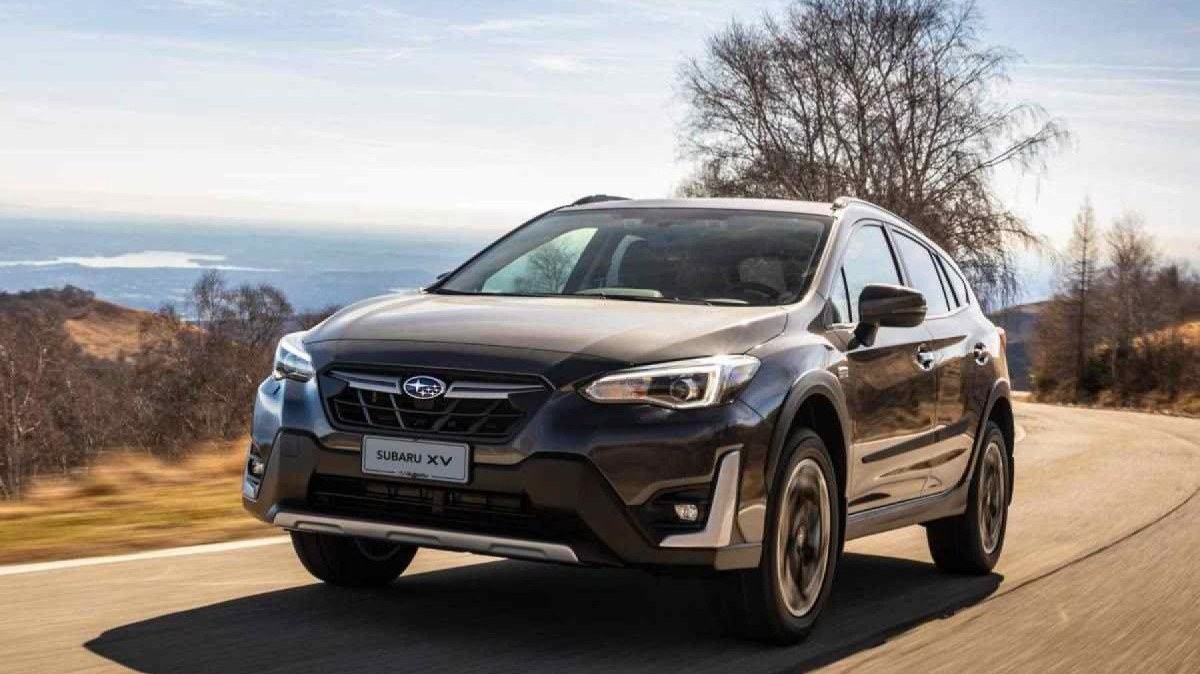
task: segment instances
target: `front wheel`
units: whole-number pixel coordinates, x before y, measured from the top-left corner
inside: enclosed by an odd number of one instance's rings
[[[719,581],[720,610],[730,629],[745,637],[781,644],[793,644],[807,637],[829,597],[840,548],[841,517],[838,485],[827,450],[818,435],[805,429],[791,437],[785,456],[787,460],[778,474],[770,494],[768,516],[762,560],[757,568],[725,573]]]
[[[418,548],[414,546],[370,539],[317,533],[293,531],[291,535],[294,550],[304,566],[313,576],[329,584],[351,587],[373,587],[387,585],[401,575],[411,562]]]
[[[1005,438],[999,426],[993,422],[988,422],[982,451],[978,457],[968,494],[968,507],[962,515],[931,522],[926,527],[928,545],[935,564],[942,570],[950,573],[987,574],[993,569],[1000,556],[1006,532],[1011,468]]]

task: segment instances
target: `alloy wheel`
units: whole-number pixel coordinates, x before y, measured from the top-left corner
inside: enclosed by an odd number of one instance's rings
[[[786,482],[777,530],[776,552],[777,576],[780,591],[788,612],[797,618],[806,615],[816,603],[822,589],[828,564],[831,533],[829,488],[823,472],[815,460],[807,457],[796,464]]]
[[[986,447],[981,467],[980,481],[977,489],[979,527],[980,537],[986,554],[992,554],[998,546],[1004,525],[1007,481],[1006,468],[1002,450],[998,442],[992,440]]]

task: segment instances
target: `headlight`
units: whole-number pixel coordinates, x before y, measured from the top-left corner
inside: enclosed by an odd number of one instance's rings
[[[301,339],[307,332],[296,332],[285,335],[280,341],[275,352],[273,377],[278,380],[285,378],[303,382],[310,379],[315,375],[310,356],[304,348]]]
[[[587,399],[601,403],[647,403],[675,409],[687,409],[713,406],[727,401],[753,377],[760,364],[759,359],[744,355],[724,355],[635,368],[604,376],[584,387],[581,392]]]

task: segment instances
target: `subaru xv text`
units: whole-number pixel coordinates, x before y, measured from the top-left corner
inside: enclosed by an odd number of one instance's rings
[[[377,297],[347,307],[308,331],[286,335],[278,346],[274,370],[257,393],[242,499],[254,516],[290,531],[299,560],[318,579],[337,585],[386,585],[402,573],[420,547],[570,564],[680,570],[710,576],[721,614],[739,634],[774,642],[791,643],[807,635],[826,602],[845,540],[921,523],[937,566],[951,572],[988,573],[1001,555],[1013,480],[1013,423],[1003,333],[985,317],[962,272],[947,254],[910,225],[884,209],[851,198],[828,203],[728,199],[638,200],[592,197],[535,217],[417,294]]]

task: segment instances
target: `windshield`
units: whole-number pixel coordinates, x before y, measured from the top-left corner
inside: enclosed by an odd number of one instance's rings
[[[794,302],[805,293],[831,222],[829,217],[777,212],[699,209],[625,209],[555,212],[521,228],[464,266],[433,291],[441,293],[533,296],[562,295],[643,301],[680,302],[738,305],[772,305]]]

